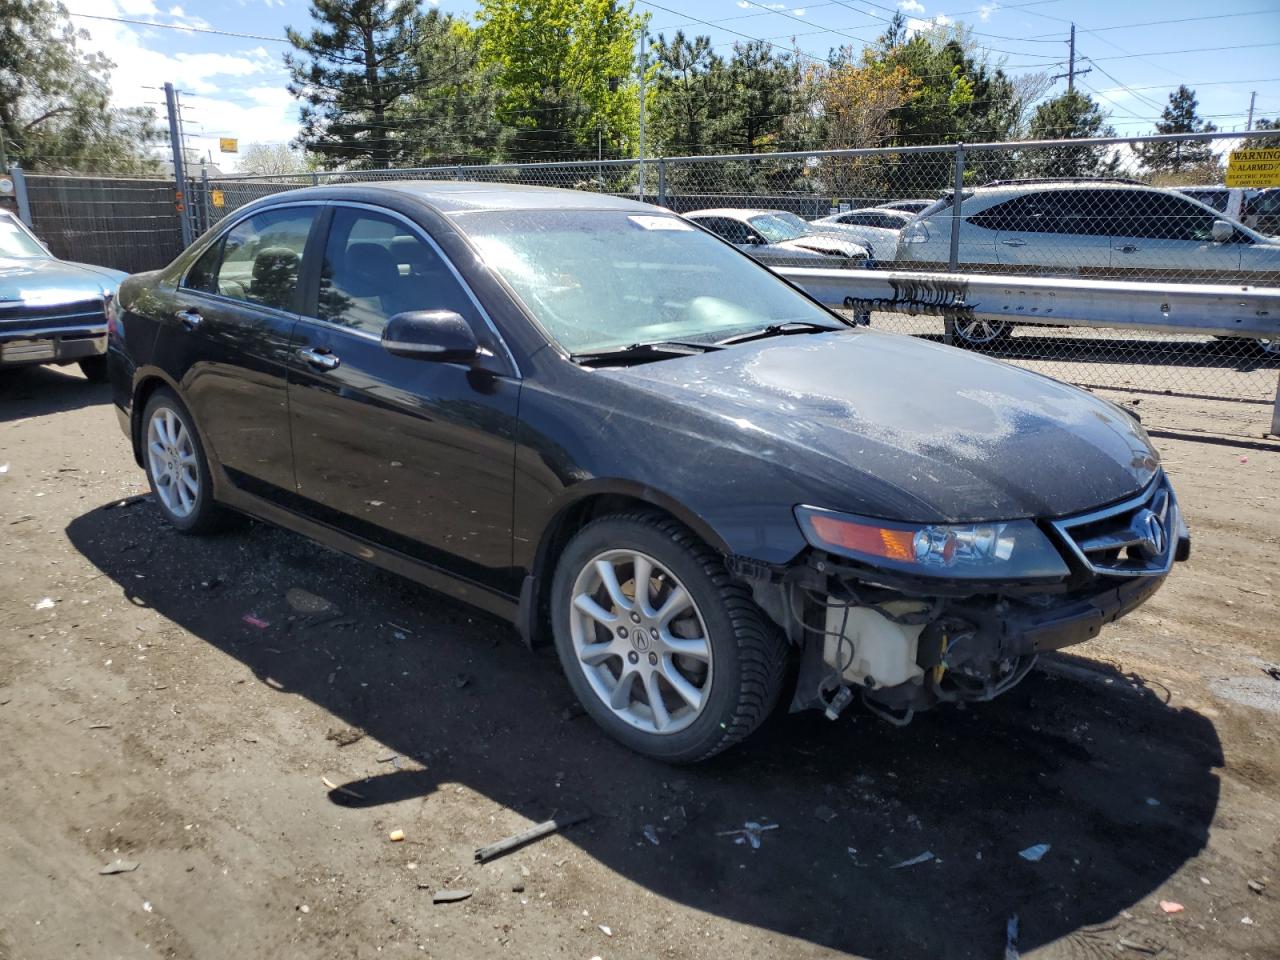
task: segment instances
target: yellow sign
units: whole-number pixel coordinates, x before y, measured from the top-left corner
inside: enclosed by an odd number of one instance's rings
[[[1273,187],[1280,186],[1280,148],[1268,148],[1266,149],[1244,149],[1233,151],[1229,157],[1225,182],[1227,187]]]
[[[234,138],[220,138],[220,153],[238,153],[238,139]]]
[[[210,196],[211,202],[214,207],[220,208],[224,207],[225,203],[224,194],[222,190],[215,189],[210,191]]]

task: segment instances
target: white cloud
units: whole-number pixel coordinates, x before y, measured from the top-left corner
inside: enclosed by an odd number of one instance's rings
[[[924,5],[918,0],[900,0],[898,5],[901,10],[907,13],[923,13],[925,9]]]
[[[953,21],[947,15],[940,13],[933,20],[934,24],[938,26],[944,26],[948,25]]]
[[[907,18],[906,25],[907,36],[912,36],[918,33],[925,32],[938,27],[944,27],[953,22],[946,14],[939,14],[935,17],[923,19],[914,17]]]
[[[795,16],[802,17],[806,15],[806,8],[801,7],[799,8],[795,8],[792,12]]]
[[[243,145],[253,142],[287,142],[297,134],[297,105],[286,89],[287,77],[280,60],[280,50],[260,45],[245,48],[241,39],[200,36],[200,45],[225,47],[225,51],[198,51],[179,49],[195,42],[195,35],[169,30],[148,30],[128,24],[78,19],[74,22],[91,35],[84,48],[101,51],[116,64],[111,76],[114,106],[153,106],[162,129],[165,123],[163,82],[171,81],[186,94],[182,98],[188,145],[203,156],[208,150],[222,170],[235,169],[234,156],[219,157],[218,138],[237,137]],[[195,27],[204,24],[196,17],[186,16],[181,6],[170,6],[165,14],[146,0],[68,0],[69,10],[103,16],[136,16]]]
[[[998,2],[990,2],[980,6],[979,11],[979,17],[981,21],[988,21],[991,15],[1000,8]]]

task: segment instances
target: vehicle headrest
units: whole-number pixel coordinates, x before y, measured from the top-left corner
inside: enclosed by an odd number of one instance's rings
[[[399,274],[395,258],[387,248],[378,243],[358,242],[350,245],[346,252],[346,270],[342,285],[349,295],[365,297],[386,294],[398,283]]]

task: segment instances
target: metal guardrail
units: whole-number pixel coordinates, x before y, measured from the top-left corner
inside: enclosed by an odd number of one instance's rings
[[[1225,336],[1280,338],[1280,287],[1177,284],[985,274],[944,273],[780,267],[775,270],[830,307],[864,311],[884,311],[952,317],[973,316],[1022,323],[1099,327]]]
[[[993,319],[1018,324],[1105,328],[1224,337],[1280,339],[1280,287],[1150,283],[1126,281],[978,274],[774,267],[776,271],[831,308],[864,312],[878,311],[944,317],[949,320],[971,317]],[[1278,378],[1270,432],[1280,436],[1280,374]]]

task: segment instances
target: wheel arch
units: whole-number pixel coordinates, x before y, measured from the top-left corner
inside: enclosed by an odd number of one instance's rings
[[[712,549],[727,557],[732,552],[727,543],[711,525],[675,498],[651,487],[623,481],[593,480],[576,485],[569,492],[569,499],[560,504],[544,528],[529,569],[521,588],[518,626],[525,643],[531,647],[540,646],[550,642],[549,598],[556,557],[578,530],[599,517],[636,510],[644,510],[673,519],[687,527]]]

